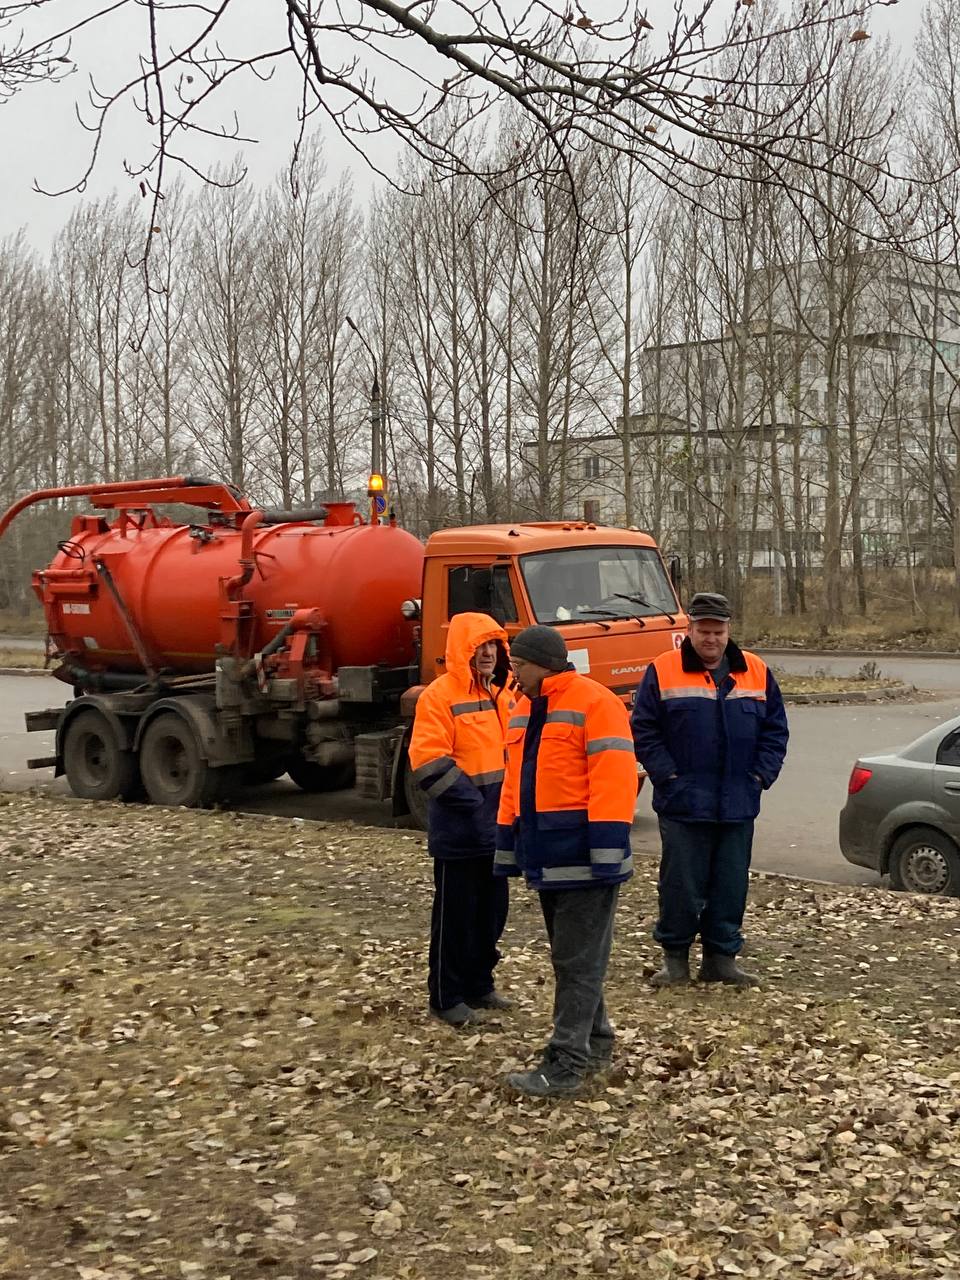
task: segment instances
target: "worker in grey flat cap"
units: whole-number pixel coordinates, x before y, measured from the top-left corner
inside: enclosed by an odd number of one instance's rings
[[[730,638],[731,608],[725,596],[707,592],[695,594],[688,608],[689,631],[680,648],[663,653],[648,667],[637,693],[631,721],[637,757],[654,784],[653,807],[658,815],[662,845],[659,884],[659,917],[653,936],[663,949],[664,963],[652,984],[663,987],[689,983],[689,949],[699,933],[703,951],[699,980],[744,987],[757,985],[757,979],[738,966],[754,827],[762,791],[770,787],[781,772],[788,741],[787,719],[777,681],[761,658],[738,647]]]

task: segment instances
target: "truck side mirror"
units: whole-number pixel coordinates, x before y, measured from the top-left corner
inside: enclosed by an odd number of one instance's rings
[[[668,569],[670,580],[679,599],[682,580],[683,580],[682,563],[679,555],[674,554],[669,558]]]

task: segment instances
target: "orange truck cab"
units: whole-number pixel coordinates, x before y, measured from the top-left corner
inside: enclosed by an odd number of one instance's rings
[[[612,689],[629,705],[648,664],[663,651],[681,645],[688,623],[655,541],[645,533],[570,521],[470,526],[435,532],[426,543],[422,598],[408,603],[408,615],[420,618],[420,684],[408,690],[401,703],[404,716],[412,717],[421,689],[443,671],[449,619],[463,611],[487,612],[503,625],[511,639],[523,628],[536,623],[557,627],[566,642],[570,658],[576,669]],[[394,787],[395,803],[402,795],[415,815],[422,803],[415,787]]]
[[[424,685],[442,672],[449,619],[457,613],[472,610],[491,613],[511,637],[527,626],[538,623],[556,627],[565,639],[574,666],[630,701],[648,663],[665,650],[680,645],[688,625],[654,539],[647,534],[575,522],[476,526],[435,532],[426,544],[421,633],[421,674]]]

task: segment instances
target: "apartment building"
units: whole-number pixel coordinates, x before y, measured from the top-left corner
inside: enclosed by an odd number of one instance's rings
[[[651,530],[661,543],[705,562],[714,554],[722,531],[735,521],[741,566],[765,567],[787,553],[812,568],[820,563],[833,475],[843,530],[843,556],[849,561],[857,538],[866,564],[950,563],[960,415],[960,275],[922,266],[889,251],[867,250],[833,269],[818,261],[758,275],[750,292],[756,301],[750,317],[715,336],[643,348],[638,361],[639,405],[626,424],[619,419],[615,431],[572,439],[552,451],[551,464],[564,470],[565,511],[612,524],[625,519],[625,444],[632,465],[634,522]]]

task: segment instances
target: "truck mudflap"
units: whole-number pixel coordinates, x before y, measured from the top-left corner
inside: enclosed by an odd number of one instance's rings
[[[355,752],[355,783],[358,794],[368,799],[383,801],[392,798],[398,746],[403,734],[399,726],[391,729],[357,735],[354,740]]]

